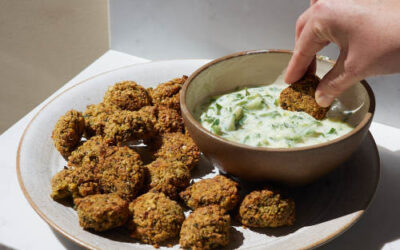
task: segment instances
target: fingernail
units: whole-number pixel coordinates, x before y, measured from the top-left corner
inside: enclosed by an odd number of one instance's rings
[[[318,105],[322,107],[326,107],[330,106],[330,105],[334,99],[333,97],[326,95],[322,93],[318,90],[317,90],[315,94],[316,101]]]

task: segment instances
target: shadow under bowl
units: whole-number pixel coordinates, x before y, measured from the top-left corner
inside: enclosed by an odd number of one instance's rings
[[[210,162],[224,172],[248,181],[274,181],[289,185],[302,185],[307,184],[325,175],[345,162],[359,146],[369,130],[375,109],[375,97],[368,83],[364,80],[355,84],[338,98],[343,105],[349,110],[355,110],[347,121],[355,128],[350,132],[333,140],[323,143],[304,147],[286,148],[276,148],[254,147],[239,143],[229,141],[211,133],[203,127],[194,115],[196,107],[202,104],[210,97],[233,91],[237,87],[268,85],[274,82],[284,71],[292,55],[292,51],[280,50],[259,50],[241,52],[233,54],[214,60],[198,69],[188,78],[181,92],[181,108],[185,124],[191,136],[200,149]],[[323,57],[317,57],[317,75],[323,76],[333,67],[334,62]]]

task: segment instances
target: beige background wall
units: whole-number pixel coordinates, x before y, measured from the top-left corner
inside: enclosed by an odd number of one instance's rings
[[[0,0],[0,134],[80,71],[105,52],[109,48],[108,35],[108,0]]]

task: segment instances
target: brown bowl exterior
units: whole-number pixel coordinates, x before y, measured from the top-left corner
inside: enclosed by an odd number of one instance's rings
[[[307,184],[323,176],[331,171],[338,166],[345,162],[358,147],[366,135],[371,122],[371,120],[359,131],[350,137],[328,146],[320,147],[299,151],[287,151],[283,150],[277,151],[269,151],[254,149],[248,150],[215,139],[208,134],[198,129],[184,118],[187,127],[193,139],[203,153],[212,164],[216,166],[222,171],[233,175],[245,180],[254,181],[274,181],[289,185],[302,185]]]
[[[222,171],[228,173],[245,180],[254,181],[275,181],[283,184],[292,185],[302,185],[307,184],[325,175],[345,162],[357,149],[367,134],[372,120],[375,107],[375,100],[371,89],[365,81],[361,82],[368,94],[369,100],[369,106],[368,110],[353,131],[343,136],[328,142],[305,147],[293,148],[271,148],[253,147],[242,144],[229,141],[215,135],[203,128],[199,122],[193,117],[186,104],[186,98],[188,87],[195,78],[204,70],[211,66],[214,66],[220,62],[241,56],[245,56],[257,53],[281,53],[286,56],[291,51],[273,50],[266,51],[249,51],[232,54],[215,60],[205,65],[191,75],[182,90],[181,97],[181,108],[185,124],[190,134],[195,142],[208,160]],[[210,92],[210,97],[214,94]]]

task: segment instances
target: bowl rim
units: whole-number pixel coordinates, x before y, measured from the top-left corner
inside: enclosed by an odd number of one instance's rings
[[[293,50],[275,49],[267,49],[263,50],[250,50],[233,53],[213,60],[202,66],[190,75],[182,88],[180,96],[180,104],[182,112],[185,118],[204,134],[219,142],[234,147],[259,152],[298,152],[312,150],[318,148],[323,148],[347,139],[360,132],[373,118],[375,110],[375,97],[371,87],[364,78],[360,82],[366,90],[369,96],[370,104],[368,111],[358,125],[351,131],[339,137],[329,141],[312,145],[299,147],[287,148],[256,147],[232,141],[230,141],[212,133],[203,127],[200,122],[197,121],[189,110],[186,104],[186,97],[188,88],[194,79],[202,72],[210,67],[227,60],[243,56],[258,54],[271,54],[275,53],[280,54],[292,54]],[[317,60],[325,61],[333,65],[335,61],[321,55],[317,55]]]

